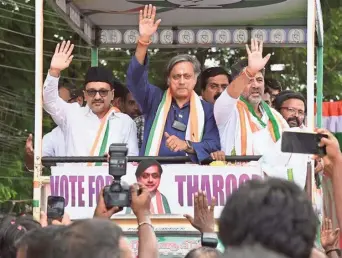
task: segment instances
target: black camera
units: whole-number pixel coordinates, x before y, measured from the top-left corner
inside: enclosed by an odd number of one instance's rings
[[[109,174],[113,176],[113,181],[111,185],[105,186],[103,195],[105,204],[108,209],[109,209],[115,206],[120,207],[130,207],[131,201],[131,196],[129,186],[127,183],[121,181],[122,176],[126,175],[127,165],[127,157],[128,149],[125,144],[111,144],[109,148],[109,154],[110,158],[109,163]]]

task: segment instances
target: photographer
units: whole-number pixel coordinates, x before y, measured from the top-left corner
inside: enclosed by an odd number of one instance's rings
[[[151,199],[150,194],[147,188],[140,184],[135,184],[130,187],[131,195],[131,208],[133,212],[137,217],[138,233],[139,242],[138,253],[138,258],[149,258],[158,257],[157,239],[150,219],[150,207]],[[94,214],[94,218],[101,218],[110,219],[112,215],[122,210],[122,208],[117,207],[113,207],[109,209],[106,207],[103,195],[103,189],[99,196],[97,206]],[[138,191],[141,193],[138,195]]]

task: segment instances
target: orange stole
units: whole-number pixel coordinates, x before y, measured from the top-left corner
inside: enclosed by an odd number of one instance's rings
[[[118,108],[114,107],[112,107],[101,120],[101,123],[99,128],[94,142],[90,153],[90,156],[95,156],[95,151],[98,143],[100,139],[101,133],[105,126],[108,119],[107,119],[109,115],[112,111],[121,112]],[[94,163],[88,163],[87,166],[90,166]]]
[[[239,115],[240,121],[241,139],[241,155],[243,156],[247,155],[247,135],[246,120],[246,116],[251,129],[252,133],[254,133],[260,130],[256,124],[252,121],[250,112],[249,111],[247,106],[243,101],[239,100],[237,103],[237,107]],[[272,124],[269,119],[267,126],[272,138],[275,143],[277,141],[276,140]],[[280,125],[279,120],[277,116],[275,116],[275,117]]]

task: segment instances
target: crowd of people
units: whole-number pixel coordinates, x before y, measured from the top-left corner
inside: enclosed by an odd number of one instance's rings
[[[42,156],[105,156],[111,143],[127,143],[128,156],[189,156],[194,163],[200,163],[208,158],[225,161],[225,155],[263,155],[263,151],[256,143],[256,139],[275,142],[279,141],[283,131],[291,127],[305,132],[306,102],[301,93],[290,90],[283,90],[279,82],[266,76],[265,67],[271,55],[263,56],[263,42],[253,39],[246,49],[247,56],[231,67],[231,74],[222,67],[213,67],[203,70],[195,57],[186,54],[174,56],[167,64],[165,81],[168,87],[166,91],[150,83],[148,77],[149,65],[148,48],[161,20],[156,20],[156,8],[149,4],[139,15],[139,37],[136,50],[127,70],[126,86],[113,77],[113,72],[103,67],[90,67],[85,76],[83,91],[73,91],[60,82],[61,72],[68,68],[73,58],[73,44],[69,41],[60,43],[56,47],[44,85],[43,94],[44,108],[58,126],[43,137]],[[186,257],[282,257],[295,258],[326,257],[314,245],[318,225],[318,219],[306,194],[294,183],[279,179],[270,178],[262,181],[252,180],[244,184],[230,196],[220,216],[218,236],[226,250],[222,255],[215,249],[214,212],[215,200],[209,205],[205,193],[199,191],[195,196],[194,218],[186,214],[188,221],[202,233],[202,247],[189,252]],[[132,257],[132,253],[119,226],[106,220],[118,211],[117,206],[109,210],[105,207],[102,194],[100,193],[94,219],[70,223],[65,215],[63,222],[53,221],[54,226],[47,225],[46,217],[44,213],[39,225],[27,217],[9,217],[2,220],[0,227],[0,257],[39,258],[95,257],[99,258],[116,257]],[[138,257],[158,257],[158,246],[150,217],[151,197],[146,186],[139,184],[141,194],[137,195],[137,185],[131,186],[132,200],[131,210],[137,217],[139,244]],[[321,139],[321,144],[327,147],[327,155],[323,158],[324,170],[332,178],[336,203],[337,217],[342,224],[342,190],[339,186],[342,179],[337,169],[342,163],[342,156],[336,139],[328,132],[324,131],[330,137]],[[328,257],[339,257],[338,230],[333,228],[330,218],[325,218],[321,234],[321,244]],[[26,141],[26,166],[30,171],[33,167],[33,153],[32,134]],[[200,86],[200,97],[195,91],[196,84]],[[321,171],[323,167],[317,165],[316,169]]]
[[[340,257],[339,240],[339,228],[333,228],[331,221],[328,217],[323,221],[320,235],[321,250],[314,245],[319,221],[307,195],[301,188],[294,183],[287,180],[272,178],[268,178],[264,180],[250,180],[234,191],[227,201],[218,220],[218,237],[215,233],[215,223],[214,212],[216,201],[212,196],[210,204],[205,192],[199,191],[194,196],[194,217],[185,215],[191,225],[201,233],[201,247],[191,250],[184,258],[204,258],[208,257],[217,258],[251,258],[301,258]],[[132,199],[131,208],[137,219],[137,232],[139,244],[137,254],[133,253],[120,226],[110,221],[111,216],[120,211],[119,207],[106,208],[102,191],[99,196],[93,219],[71,222],[66,213],[61,221],[48,221],[46,214],[42,211],[40,222],[35,222],[29,215],[17,217],[7,216],[0,221],[0,257],[13,258],[67,258],[76,257],[107,258],[111,257],[129,258],[133,257],[148,258],[159,257],[157,240],[150,215],[151,194],[144,184],[134,184],[130,188]],[[342,189],[338,186],[342,179],[338,169],[342,164],[342,155],[337,139],[326,130],[321,129],[317,132],[328,134],[328,138],[323,138],[319,144],[326,145],[327,153],[323,158],[326,168],[326,172],[333,180],[336,208],[339,218],[341,218]],[[225,249],[223,253],[215,249],[219,238]]]

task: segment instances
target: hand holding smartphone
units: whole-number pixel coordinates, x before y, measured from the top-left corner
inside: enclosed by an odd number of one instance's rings
[[[64,197],[58,196],[48,196],[47,207],[47,215],[48,219],[61,221],[63,217],[64,213],[65,201]]]
[[[328,138],[328,135],[324,134],[313,133],[301,132],[286,131],[282,133],[281,144],[281,151],[284,152],[290,153],[307,154],[323,156],[326,155],[326,146],[320,146],[320,142],[323,137]]]

